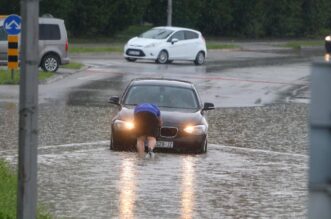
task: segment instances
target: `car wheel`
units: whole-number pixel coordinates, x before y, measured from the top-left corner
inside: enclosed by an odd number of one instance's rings
[[[204,142],[203,146],[202,144],[198,152],[201,153],[206,153],[207,151],[207,144],[208,146],[207,138]]]
[[[329,53],[330,55],[331,51],[331,42],[325,42],[325,45],[326,53]]]
[[[204,53],[200,51],[196,56],[195,60],[194,61],[195,65],[202,65],[205,61],[205,57]]]
[[[114,150],[115,151],[120,149],[117,141],[113,138],[113,134],[111,135],[110,144],[110,150]]]
[[[49,54],[47,55],[46,55],[42,58],[41,65],[42,70],[48,72],[56,72],[59,67],[60,61],[58,56],[54,54]]]
[[[167,51],[163,50],[162,50],[159,54],[157,59],[156,62],[162,64],[166,64],[168,61],[168,55]]]
[[[126,57],[125,59],[129,62],[134,62],[138,59],[135,58],[132,58]]]

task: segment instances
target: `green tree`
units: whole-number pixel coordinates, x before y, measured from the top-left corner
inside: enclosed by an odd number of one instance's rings
[[[303,6],[304,15],[303,17],[305,25],[304,32],[308,35],[314,35],[318,34],[325,29],[328,29],[330,32],[331,24],[331,12],[330,14],[331,1],[329,0],[304,0],[302,8]]]
[[[0,15],[4,15],[17,14],[19,15],[20,13],[19,0],[1,0],[0,3]]]
[[[208,1],[204,1],[204,3],[201,7],[201,15],[197,25],[197,29],[198,28],[205,33],[217,36],[224,36],[228,33],[230,32],[232,23],[234,18],[233,17],[233,13],[232,0],[210,0]]]
[[[198,23],[202,18],[200,11],[201,12],[203,4],[202,1],[196,0],[174,0],[173,3],[173,21],[172,19],[173,26],[182,26],[186,27],[195,28],[198,24]]]
[[[283,37],[287,37],[298,36],[302,35],[303,24],[302,13],[302,0],[264,0],[264,6],[266,14],[265,18],[265,24],[264,22],[266,34],[268,36]]]
[[[263,0],[251,0],[245,1],[235,0],[232,2],[233,12],[233,20],[231,26],[231,35],[237,36],[241,36],[257,38],[265,35],[265,32],[263,24],[264,19],[266,19],[263,6]]]
[[[71,18],[68,17],[70,11],[73,6],[72,4],[72,0],[56,0],[58,1],[50,0],[41,0],[40,3],[40,16],[41,16],[45,14],[51,14],[52,16],[66,20],[66,21]]]

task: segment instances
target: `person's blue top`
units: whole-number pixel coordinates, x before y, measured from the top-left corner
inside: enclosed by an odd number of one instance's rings
[[[160,117],[160,112],[159,108],[155,105],[150,103],[143,103],[139,104],[135,107],[134,112],[135,114],[139,112],[150,112],[157,116],[158,117]]]

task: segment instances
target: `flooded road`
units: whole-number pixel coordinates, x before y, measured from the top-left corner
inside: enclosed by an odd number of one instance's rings
[[[210,145],[208,153],[203,155],[182,155],[159,153],[154,160],[141,159],[133,152],[113,152],[108,149],[108,141],[103,141],[87,144],[72,144],[42,147],[39,154],[39,198],[57,218],[205,218],[303,218],[306,214],[307,190],[306,186],[307,174],[307,155],[293,154],[250,149],[243,149],[218,145]],[[16,158],[2,152],[1,156],[14,163]]]
[[[206,66],[195,66],[184,63],[177,63],[170,65],[158,65],[148,62],[128,63],[121,59],[78,59],[90,67],[80,72],[68,75],[63,79],[39,85],[39,172],[39,199],[55,218],[305,218],[307,214],[306,204],[307,200],[308,130],[307,124],[308,116],[310,63],[291,54],[276,52],[276,53],[253,51],[233,53],[222,52],[221,61],[212,59]],[[208,138],[209,146],[207,154],[200,155],[159,153],[155,160],[139,159],[135,153],[109,151],[110,127],[110,120],[117,108],[106,103],[111,95],[120,95],[130,79],[139,77],[165,77],[192,81],[196,86],[204,102],[214,102],[217,109],[208,113],[210,129]],[[0,157],[9,161],[15,168],[17,150],[18,122],[18,86],[0,86]]]

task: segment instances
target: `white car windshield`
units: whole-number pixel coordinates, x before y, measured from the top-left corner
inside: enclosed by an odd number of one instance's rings
[[[161,29],[157,28],[159,29],[152,29],[147,31],[143,33],[139,36],[140,38],[157,39],[165,39],[172,33],[174,32],[171,30],[165,29]]]
[[[142,85],[138,85],[136,86],[132,86],[129,90],[125,97],[124,104],[129,105],[136,105],[140,103],[151,103],[155,104],[160,107],[172,108],[191,109],[198,109],[198,102],[197,97],[193,89],[171,86]]]

